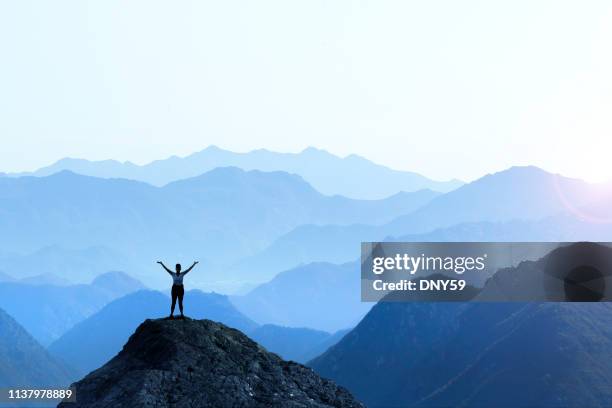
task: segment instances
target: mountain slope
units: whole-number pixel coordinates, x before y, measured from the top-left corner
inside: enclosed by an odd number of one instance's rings
[[[0,387],[21,387],[52,386],[59,387],[68,385],[73,374],[66,366],[56,360],[39,344],[11,317],[0,308]]]
[[[0,306],[13,316],[38,341],[45,346],[58,338],[69,329],[79,322],[96,312],[109,302],[128,293],[141,289],[143,285],[138,281],[120,272],[116,272],[101,275],[88,285],[83,284],[63,286],[31,284],[19,282],[6,282],[0,283]]]
[[[341,265],[325,263],[314,263],[298,267],[281,273],[268,282],[259,286],[244,296],[232,296],[231,301],[240,311],[260,324],[269,323],[282,326],[297,327],[305,327],[332,332],[354,326],[369,309],[371,304],[360,302],[360,278],[359,265],[354,262]]]
[[[574,406],[607,407],[612,404],[612,371],[607,363],[612,356],[611,304],[603,303],[589,303],[539,304],[531,303],[489,329],[484,335],[490,337],[481,343],[487,347],[478,348],[478,339],[468,325],[487,312],[481,307],[472,309],[462,317],[461,323],[465,327],[442,351],[443,355],[456,357],[465,352],[474,356],[467,366],[462,363],[454,376],[442,379],[444,385],[431,392],[419,402],[418,406],[454,406],[458,400],[465,406],[487,406],[494,402],[497,407],[569,407]],[[447,361],[448,366],[454,363]]]
[[[321,355],[344,338],[352,329],[344,329],[338,331],[334,333],[329,337],[321,343],[320,343],[315,347],[310,350],[307,357],[307,362]]]
[[[403,381],[407,387],[411,385],[421,377],[405,378],[398,375],[407,366],[413,366],[421,356],[430,356],[437,347],[436,343],[447,337],[455,328],[455,320],[462,307],[459,303],[390,303],[377,303],[357,326],[338,343],[323,354],[308,364],[324,377],[333,379],[350,390],[369,407],[384,401],[384,397],[395,390],[399,382]],[[411,399],[401,401],[408,406]]]
[[[341,158],[319,149],[309,148],[299,153],[277,153],[261,149],[245,153],[235,153],[212,146],[184,158],[174,156],[164,160],[158,160],[143,166],[138,166],[128,162],[123,163],[111,160],[93,162],[80,159],[64,159],[30,174],[38,176],[46,176],[64,170],[69,170],[80,174],[105,178],[122,178],[141,181],[160,186],[176,180],[193,177],[219,167],[234,166],[245,170],[282,171],[298,174],[322,193],[330,195],[336,194],[359,199],[378,199],[390,196],[401,191],[414,191],[425,189],[443,192],[451,190],[462,184],[456,180],[445,182],[433,181],[415,173],[393,170],[376,164],[356,155]],[[328,177],[331,173],[336,177]]]
[[[608,190],[608,186],[589,184],[581,180],[568,178],[547,172],[536,167],[516,167],[483,177],[456,190],[432,200],[429,204],[408,215],[399,217],[386,227],[386,232],[391,235],[424,232],[461,223],[487,221],[534,220],[568,212],[568,206],[581,207],[601,197]]]
[[[310,364],[319,374],[334,379],[351,390],[370,407],[402,406],[413,407],[562,407],[577,406],[608,407],[612,401],[612,370],[606,362],[612,357],[612,306],[607,303],[509,303],[379,303],[352,332]]]
[[[77,405],[61,403],[59,407],[152,406],[237,407],[359,407],[363,406],[347,392],[330,381],[319,378],[312,370],[296,363],[286,362],[275,355],[266,351],[240,332],[209,320],[159,320],[147,320],[139,326],[118,355],[106,364],[75,384],[78,397]]]
[[[149,317],[160,317],[169,315],[170,301],[168,296],[156,291],[139,291],[118,299],[110,303],[98,312],[76,325],[57,340],[49,346],[49,350],[52,354],[61,358],[84,374],[103,364],[116,354],[141,321]],[[208,318],[221,321],[233,327],[246,331],[252,330],[257,326],[252,321],[239,313],[229,302],[225,296],[214,294],[206,294],[199,291],[190,291],[185,294],[185,314],[197,318]]]

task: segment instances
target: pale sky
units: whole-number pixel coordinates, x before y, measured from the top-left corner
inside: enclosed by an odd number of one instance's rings
[[[269,0],[247,1],[85,1],[17,1],[0,2],[0,171],[32,170],[64,157],[129,160],[142,163],[172,155],[186,155],[212,144],[238,152],[261,148],[292,153],[312,145],[340,155],[357,154],[394,168],[415,171],[436,179],[460,178],[467,180],[514,165],[533,164],[552,171],[593,180],[610,179],[612,173],[612,4],[609,0],[419,1]]]

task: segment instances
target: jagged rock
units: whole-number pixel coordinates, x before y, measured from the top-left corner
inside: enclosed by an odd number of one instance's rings
[[[321,378],[310,369],[294,362],[288,362],[269,352],[239,331],[208,320],[174,320],[158,319],[144,321],[130,338],[119,354],[102,367],[94,371],[75,384],[77,403],[61,403],[60,407],[251,407],[364,407],[349,392],[330,381]]]

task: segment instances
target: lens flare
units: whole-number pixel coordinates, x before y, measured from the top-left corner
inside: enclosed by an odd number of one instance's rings
[[[563,190],[560,184],[560,176],[555,174],[553,184],[558,197],[565,209],[576,217],[584,221],[595,224],[612,224],[612,214],[609,207],[606,203],[612,203],[612,186],[610,183],[593,185],[593,191],[589,194],[591,198],[586,205],[577,205],[570,200]]]

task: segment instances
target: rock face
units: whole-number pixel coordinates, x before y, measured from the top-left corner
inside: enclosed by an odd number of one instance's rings
[[[267,351],[239,331],[208,320],[172,320],[158,319],[144,321],[130,338],[119,354],[102,367],[88,375],[76,384],[77,403],[61,403],[60,407],[305,407],[364,407],[349,392],[330,381],[321,378],[310,369],[294,362],[288,362]]]

